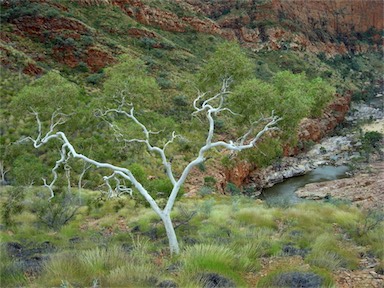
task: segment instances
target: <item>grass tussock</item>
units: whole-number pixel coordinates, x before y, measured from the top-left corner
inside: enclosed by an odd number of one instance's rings
[[[126,285],[130,283],[134,283],[136,287],[148,287],[155,284],[161,273],[150,259],[145,243],[140,245],[138,242],[132,245],[132,249],[128,251],[120,246],[114,245],[104,248],[97,247],[93,249],[82,250],[78,253],[72,252],[64,252],[55,254],[45,266],[44,276],[39,280],[46,285],[54,287],[60,286],[63,280],[71,285],[80,285],[84,287],[88,287],[95,283],[100,283],[104,286],[109,287],[127,287]]]
[[[26,276],[20,266],[20,263],[12,260],[7,254],[6,249],[4,245],[0,245],[0,287],[14,287],[23,286],[27,284],[28,280]]]
[[[357,248],[347,244],[348,243],[341,243],[334,235],[326,233],[319,236],[311,247],[312,249],[306,258],[309,263],[317,267],[329,269],[333,271],[341,267],[351,269],[356,269],[358,265],[359,261],[359,257]]]
[[[29,259],[9,257],[2,252],[0,270],[4,287],[32,285],[58,287],[63,284],[69,287],[90,287],[97,284],[104,287],[154,287],[162,283],[173,283],[181,287],[199,287],[215,281],[245,287],[249,284],[246,275],[252,275],[263,269],[261,258],[286,259],[301,259],[300,263],[293,264],[288,267],[274,267],[266,277],[260,280],[259,287],[278,287],[296,278],[302,281],[322,281],[326,288],[331,281],[330,275],[339,269],[357,269],[361,255],[369,253],[380,259],[384,253],[381,245],[384,241],[382,232],[383,224],[380,217],[373,215],[368,219],[360,210],[346,205],[307,202],[287,207],[269,207],[244,197],[233,198],[212,196],[196,200],[182,199],[172,214],[182,252],[180,256],[170,258],[166,235],[160,219],[151,209],[138,205],[132,199],[126,198],[89,205],[83,197],[79,215],[56,232],[40,222],[39,218],[34,215],[32,196],[26,193],[26,206],[21,214],[11,216],[15,223],[23,222],[0,231],[3,242],[19,242],[25,251],[38,251],[29,257],[48,257],[43,266],[43,270],[33,279],[26,276],[22,268]],[[37,247],[48,240],[55,248],[53,253],[30,249],[26,246],[25,238]],[[277,277],[281,282],[272,282]],[[382,263],[377,269],[381,271]]]
[[[275,220],[275,216],[276,210],[272,208],[272,209],[261,208],[259,207],[257,208],[248,208],[242,209],[236,213],[235,218],[240,224],[245,225],[254,225],[257,227],[261,227],[275,229],[277,228],[277,224]]]
[[[241,277],[241,272],[251,267],[247,261],[242,261],[234,251],[228,247],[212,244],[199,244],[193,246],[187,247],[183,254],[183,269],[184,279],[194,280],[198,281],[201,274],[209,272],[217,273],[238,283],[239,285],[244,284]]]

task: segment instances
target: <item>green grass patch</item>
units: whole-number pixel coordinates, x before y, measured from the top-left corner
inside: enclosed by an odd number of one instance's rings
[[[245,268],[249,268],[248,263],[241,262],[234,251],[227,247],[213,244],[203,245],[205,244],[187,247],[182,256],[183,262],[183,271],[188,279],[198,279],[199,275],[208,272],[214,272],[232,280],[239,285],[244,285],[240,272]]]

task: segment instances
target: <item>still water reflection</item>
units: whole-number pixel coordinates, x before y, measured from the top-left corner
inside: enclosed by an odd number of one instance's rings
[[[321,166],[304,175],[288,179],[270,188],[264,189],[260,197],[268,203],[283,204],[296,203],[304,200],[296,196],[294,192],[299,188],[307,184],[311,183],[320,182],[338,179],[347,177],[346,172],[349,170],[349,166]]]

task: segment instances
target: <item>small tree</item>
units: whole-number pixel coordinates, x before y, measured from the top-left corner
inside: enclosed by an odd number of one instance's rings
[[[157,154],[160,158],[166,175],[172,184],[172,190],[167,200],[165,207],[161,208],[151,194],[133,174],[130,169],[99,161],[90,158],[77,152],[64,133],[60,131],[55,133],[55,128],[64,121],[64,115],[56,112],[52,117],[51,123],[48,132],[43,135],[43,128],[37,112],[34,112],[38,125],[38,136],[34,139],[30,137],[25,138],[32,141],[36,149],[52,140],[57,139],[61,141],[61,158],[56,161],[56,166],[52,169],[53,179],[49,184],[45,179],[44,184],[50,191],[52,198],[54,194],[53,188],[58,176],[57,172],[60,166],[64,166],[69,157],[80,159],[99,168],[104,168],[112,172],[109,176],[105,176],[104,179],[109,189],[109,196],[113,197],[126,192],[130,193],[134,192],[131,188],[123,185],[119,179],[123,178],[131,183],[145,199],[163,222],[169,242],[170,252],[175,254],[179,253],[179,246],[170,214],[175,202],[177,196],[181,188],[192,168],[204,162],[206,152],[211,149],[221,148],[230,150],[235,152],[254,147],[257,141],[268,131],[277,129],[275,124],[281,119],[273,114],[269,117],[263,117],[252,124],[248,131],[235,141],[214,141],[215,123],[215,117],[220,113],[228,112],[234,114],[231,110],[225,107],[226,98],[230,93],[228,89],[230,83],[230,79],[224,79],[222,85],[220,92],[209,98],[206,93],[199,93],[193,104],[195,110],[193,114],[205,113],[209,126],[204,145],[200,149],[197,156],[190,162],[185,167],[178,177],[173,173],[171,161],[166,154],[166,149],[178,136],[173,132],[170,140],[161,147],[155,146],[151,144],[150,139],[152,132],[148,130],[146,126],[138,120],[134,113],[134,109],[131,104],[127,104],[124,97],[119,101],[119,105],[116,109],[111,109],[101,112],[102,115],[107,115],[113,113],[124,116],[142,129],[143,138],[127,139],[123,139],[127,143],[131,143],[135,142],[144,144],[150,152]],[[115,180],[116,185],[113,187],[110,180]],[[255,134],[256,128],[260,130]],[[128,106],[130,110],[126,110]]]

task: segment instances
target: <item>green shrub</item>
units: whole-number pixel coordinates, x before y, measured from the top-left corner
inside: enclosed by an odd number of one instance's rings
[[[206,200],[200,205],[199,210],[204,216],[209,217],[213,209],[215,202],[215,200],[213,199],[208,199],[210,200]]]
[[[76,214],[78,207],[77,202],[78,198],[73,194],[69,192],[61,192],[63,193],[58,193],[49,201],[45,199],[41,199],[40,201],[36,201],[33,205],[33,210],[36,214],[39,220],[50,228],[56,230],[60,230],[62,226],[63,226],[73,219]]]
[[[31,185],[35,183],[40,183],[41,179],[44,174],[45,170],[41,160],[32,154],[23,154],[14,159],[13,165],[13,169],[11,171],[11,176],[14,184],[26,186]]]
[[[92,45],[94,41],[93,37],[88,35],[81,35],[80,40],[83,45],[88,46]]]
[[[383,136],[380,132],[374,131],[368,131],[370,132],[365,132],[363,138],[362,136],[362,140],[363,144],[369,147],[375,148],[379,148],[381,145],[381,141],[383,140]]]
[[[84,62],[79,62],[79,64],[77,65],[75,69],[76,69],[76,71],[80,72],[85,73],[89,71],[88,65]]]
[[[204,196],[210,195],[214,192],[213,191],[212,187],[208,186],[202,186],[199,190],[199,195]]]
[[[157,43],[157,41],[151,38],[145,37],[141,38],[140,38],[139,42],[140,46],[148,50],[154,49],[153,48]]]
[[[1,215],[3,223],[7,226],[11,226],[15,223],[14,222],[13,216],[19,214],[23,211],[24,207],[23,201],[25,198],[25,190],[23,187],[18,186],[14,187],[13,187],[8,191],[6,199],[2,202],[1,207]]]
[[[350,226],[349,230],[356,242],[369,247],[369,251],[371,251],[377,257],[382,259],[384,256],[384,248],[382,244],[384,241],[384,235],[382,232],[384,228],[384,213],[380,211],[370,210],[365,211],[359,220],[354,226]]]
[[[169,80],[163,77],[160,77],[156,78],[156,80],[158,84],[161,89],[170,89],[172,86],[172,82]]]
[[[217,182],[215,178],[211,176],[206,176],[208,177],[204,177],[204,184],[205,186],[214,187],[216,183]]]
[[[179,95],[177,96],[176,96],[172,99],[173,103],[175,106],[179,106],[184,107],[189,105],[189,103],[187,97],[183,95]]]
[[[132,163],[134,164],[129,165],[129,169],[137,180],[143,185],[147,182],[147,175],[145,171],[145,168],[141,165],[137,163]],[[168,188],[169,190],[169,187]]]
[[[361,139],[363,145],[361,147],[362,150],[365,155],[367,161],[371,160],[370,159],[370,155],[374,152],[377,152],[380,156],[382,153],[380,149],[383,145],[382,143],[383,139],[383,135],[380,133],[376,131],[368,131],[370,132],[365,132]]]
[[[105,76],[104,73],[94,73],[96,74],[92,74],[88,76],[85,80],[86,82],[91,84],[96,85],[100,83],[104,77]]]
[[[10,6],[7,10],[2,8],[1,18],[1,22],[6,22],[25,16],[35,16],[44,14],[47,16],[52,15],[54,12],[56,17],[59,14],[58,11],[49,6],[45,4],[37,3],[32,3],[25,0],[21,1],[10,1]]]
[[[148,181],[148,190],[153,197],[158,198],[163,198],[167,199],[170,195],[172,191],[173,187],[173,185],[171,181],[167,178],[157,178],[159,179],[154,179],[150,181]],[[184,190],[182,186],[177,196],[177,200],[178,199],[184,194]]]
[[[229,194],[230,195],[234,196],[235,195],[240,195],[241,193],[241,189],[239,188],[234,184],[230,182],[228,182],[225,189],[225,192]]]

